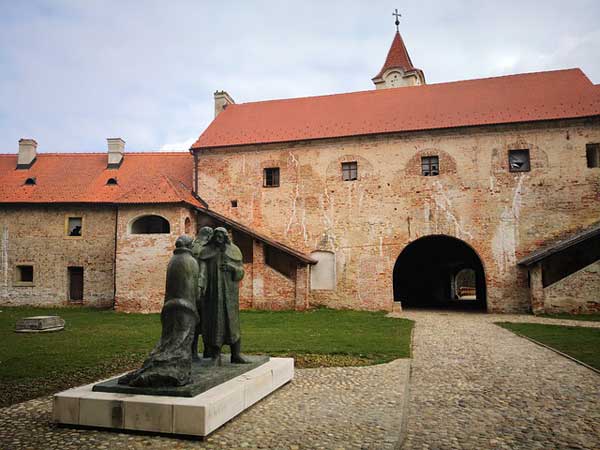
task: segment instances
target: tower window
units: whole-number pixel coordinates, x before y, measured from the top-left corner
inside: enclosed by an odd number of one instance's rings
[[[439,156],[424,156],[421,159],[422,176],[435,176],[439,175]]]
[[[231,200],[231,207],[233,208],[237,208],[238,206],[238,201],[236,200]]]
[[[517,150],[509,150],[509,172],[523,172],[530,171],[530,158],[529,149],[521,149]]]
[[[600,167],[600,144],[596,143],[586,144],[586,148],[587,168],[596,168]]]
[[[357,180],[357,162],[355,161],[353,162],[343,162],[342,165],[342,179],[345,181],[352,181]]]
[[[265,168],[263,172],[263,187],[279,187],[280,183],[280,170],[277,166],[277,168]]]

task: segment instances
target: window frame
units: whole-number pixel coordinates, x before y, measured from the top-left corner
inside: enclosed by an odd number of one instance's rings
[[[425,155],[421,157],[421,176],[426,176],[428,177],[433,176],[437,176],[440,174],[440,170],[439,155]],[[434,160],[437,167],[435,171],[437,173],[430,173],[434,171],[433,167],[434,165]]]
[[[65,217],[64,234],[64,238],[69,239],[81,239],[84,237],[85,227],[85,219],[84,215],[80,215],[68,214]],[[80,219],[81,221],[81,232],[79,236],[73,236],[69,235],[69,220],[71,219]]]
[[[509,172],[514,173],[527,172],[531,172],[531,156],[529,148],[522,148],[518,149],[508,149],[508,164]],[[517,154],[518,152],[527,155],[527,164],[525,168],[513,168],[511,162],[511,156]]]
[[[341,162],[342,176],[343,181],[358,181],[358,161],[345,161]],[[354,177],[351,176],[354,175]]]
[[[280,187],[280,179],[281,179],[280,175],[281,171],[280,172],[280,167],[264,167],[263,170],[263,187],[268,188],[273,188]],[[270,173],[271,184],[266,183],[269,179],[269,171],[274,171]]]

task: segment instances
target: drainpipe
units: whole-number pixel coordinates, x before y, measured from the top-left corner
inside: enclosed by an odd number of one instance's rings
[[[119,208],[117,204],[115,207],[115,222],[114,241],[114,245],[113,268],[113,302],[112,309],[115,310],[116,296],[117,288],[116,283],[117,277],[116,266],[117,250],[117,246],[118,226]]]

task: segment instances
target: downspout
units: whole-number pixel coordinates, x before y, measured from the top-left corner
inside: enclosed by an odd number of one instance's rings
[[[113,269],[113,302],[112,309],[115,310],[117,288],[116,284],[117,278],[116,266],[117,252],[117,245],[118,241],[117,237],[118,233],[118,226],[119,208],[117,204],[115,207],[115,221],[114,242],[114,246]]]

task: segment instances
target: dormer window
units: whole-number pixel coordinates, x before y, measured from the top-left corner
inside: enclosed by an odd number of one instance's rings
[[[106,185],[117,185],[118,183],[117,179],[115,178],[109,178],[106,183]]]
[[[30,177],[25,180],[24,185],[36,185],[36,178],[34,177]]]

